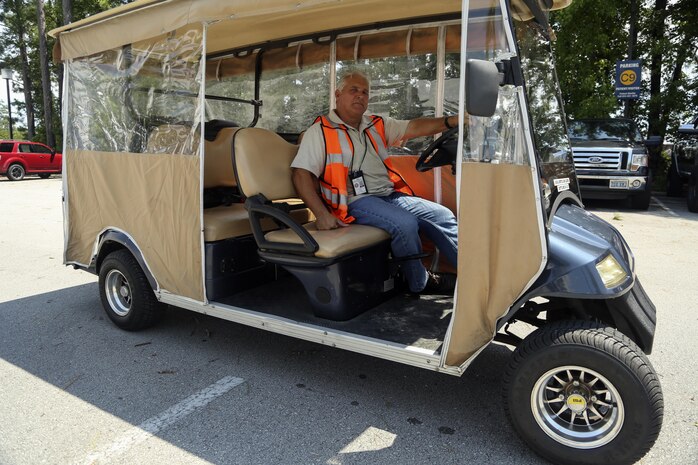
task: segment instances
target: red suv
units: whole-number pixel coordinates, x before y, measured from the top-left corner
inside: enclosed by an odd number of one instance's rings
[[[5,174],[10,180],[17,181],[23,179],[26,174],[36,174],[43,179],[47,178],[52,174],[57,174],[61,173],[62,155],[49,147],[40,143],[27,141],[0,140],[0,175]]]

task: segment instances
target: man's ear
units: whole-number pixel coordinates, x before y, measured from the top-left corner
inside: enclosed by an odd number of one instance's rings
[[[341,92],[339,89],[336,89],[335,92],[335,97],[338,98],[340,96]]]

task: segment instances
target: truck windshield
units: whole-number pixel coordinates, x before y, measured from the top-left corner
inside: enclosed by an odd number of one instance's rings
[[[572,141],[614,141],[629,142],[633,143],[642,141],[641,135],[633,122],[628,120],[609,120],[589,121],[579,120],[570,122],[569,127],[569,136]]]
[[[698,154],[698,132],[693,133],[679,133],[675,142],[674,149],[680,157],[689,158],[695,158]]]

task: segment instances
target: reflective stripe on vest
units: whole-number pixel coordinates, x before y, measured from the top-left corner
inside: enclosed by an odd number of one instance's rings
[[[319,178],[320,184],[320,192],[324,201],[330,208],[334,216],[346,223],[352,223],[355,219],[348,214],[348,201],[347,180],[354,147],[346,127],[332,122],[326,116],[317,117],[316,122],[320,122],[325,145],[325,165],[323,173]]]
[[[346,223],[354,222],[354,218],[348,215],[348,201],[347,180],[353,157],[354,147],[348,132],[348,128],[344,125],[335,123],[325,116],[317,117],[316,122],[320,122],[325,144],[325,168],[319,179],[321,195],[336,217]],[[387,148],[384,122],[382,118],[374,115],[370,124],[364,131],[376,152],[386,167],[388,175],[394,186],[394,190],[411,195],[415,195],[401,176],[393,169]]]

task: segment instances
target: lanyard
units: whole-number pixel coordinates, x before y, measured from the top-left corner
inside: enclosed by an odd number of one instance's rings
[[[358,169],[355,171],[361,171],[361,169],[367,153],[368,143],[366,133],[365,134],[366,129],[361,133],[363,134],[364,150]],[[354,153],[352,153],[352,171],[353,169]]]

